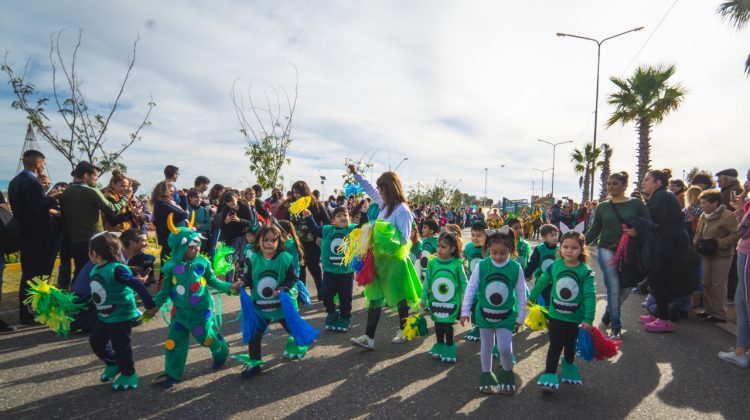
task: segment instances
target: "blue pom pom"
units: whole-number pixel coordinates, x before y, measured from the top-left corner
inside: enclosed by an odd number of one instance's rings
[[[353,259],[350,265],[354,272],[360,272],[362,269],[364,265],[364,259],[358,258],[354,258],[356,259]]]
[[[363,188],[359,185],[345,184],[343,188],[344,195],[348,197],[348,196],[355,195],[359,194],[363,192]]]
[[[251,299],[243,287],[240,292],[241,314],[241,330],[243,343],[247,344],[254,338],[265,331],[267,326],[267,322],[259,316]]]
[[[581,327],[579,327],[579,332],[577,342],[576,351],[579,357],[588,362],[592,361],[595,356],[595,352],[591,336],[592,335]]]
[[[311,295],[310,295],[309,291],[301,280],[297,280],[296,285],[297,290],[299,298],[301,299],[304,304],[304,305],[308,306],[312,305]]]
[[[320,331],[313,327],[300,316],[289,293],[283,291],[280,295],[281,307],[284,314],[287,326],[297,344],[301,346],[310,346],[320,336]]]

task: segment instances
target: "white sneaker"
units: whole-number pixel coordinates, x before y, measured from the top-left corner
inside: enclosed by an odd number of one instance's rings
[[[718,357],[725,361],[735,364],[741,367],[746,368],[750,367],[750,353],[746,353],[743,355],[738,355],[732,350],[725,352],[719,352]]]
[[[391,340],[392,343],[397,344],[399,344],[408,341],[406,337],[403,334],[401,330],[399,330],[395,337]]]
[[[353,345],[361,347],[372,351],[375,347],[375,341],[371,338],[366,335],[361,336],[357,337],[350,340]]]

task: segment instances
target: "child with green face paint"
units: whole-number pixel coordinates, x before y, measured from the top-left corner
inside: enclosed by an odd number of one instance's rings
[[[560,355],[564,352],[561,376],[563,383],[582,384],[580,374],[574,360],[580,324],[587,332],[591,330],[595,312],[596,294],[593,271],[585,264],[588,257],[585,246],[585,237],[577,232],[571,231],[562,236],[560,253],[563,258],[557,260],[541,275],[529,296],[529,301],[533,301],[546,287],[551,286],[549,310],[549,334],[550,343],[547,356],[545,372],[536,383],[546,391],[554,391],[560,388],[557,372]]]
[[[471,240],[463,249],[463,255],[467,271],[467,274],[471,274],[478,263],[480,261],[484,258],[484,249],[485,241],[487,236],[485,232],[486,227],[483,222],[475,222],[471,228]],[[465,336],[466,341],[480,341],[480,335],[479,330],[475,323],[473,313],[474,309],[472,306],[472,313],[471,320],[474,326]]]
[[[453,326],[459,314],[463,293],[466,287],[466,278],[460,253],[461,244],[461,237],[449,231],[440,235],[438,242],[436,256],[428,262],[420,305],[423,310],[429,312],[434,323],[437,342],[433,346],[429,352],[432,357],[447,363],[456,363],[456,348],[453,338]]]
[[[507,226],[497,231],[487,230],[488,237],[485,242],[485,254],[490,256],[480,261],[471,275],[464,297],[460,322],[462,327],[469,319],[476,296],[476,306],[473,310],[476,324],[479,328],[481,340],[480,360],[482,369],[479,390],[485,393],[501,393],[509,395],[515,394],[515,379],[513,374],[512,337],[513,331],[524,322],[526,307],[525,281],[523,271],[519,264],[510,257],[515,257],[516,238],[512,230]],[[492,350],[496,343],[499,350],[501,364],[497,377],[492,370]]]

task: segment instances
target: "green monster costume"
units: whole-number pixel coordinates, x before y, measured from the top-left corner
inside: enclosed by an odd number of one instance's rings
[[[290,267],[293,263],[293,256],[286,252],[282,252],[272,259],[267,259],[260,253],[253,253],[250,259],[252,271],[251,275],[252,287],[250,297],[256,308],[259,316],[268,322],[277,321],[285,319],[279,296],[272,296],[285,279]],[[308,346],[299,346],[291,335],[287,340],[283,356],[292,360],[303,358],[308,350]],[[298,308],[296,283],[288,291],[295,308]]]
[[[420,279],[424,280],[428,263],[431,257],[435,254],[437,250],[437,246],[438,236],[432,236],[434,237],[423,238],[421,241],[421,249],[418,255],[418,261],[415,267],[417,269]]]
[[[210,261],[201,255],[192,260],[185,260],[185,254],[190,246],[200,247],[200,234],[188,228],[175,228],[170,216],[168,220],[168,226],[171,232],[168,241],[172,250],[171,259],[160,269],[165,279],[161,289],[154,299],[156,306],[160,307],[171,298],[172,304],[168,338],[165,343],[165,370],[166,376],[165,387],[170,387],[182,378],[189,348],[189,335],[193,335],[198,343],[210,349],[214,361],[213,368],[218,369],[225,363],[229,352],[229,346],[214,325],[215,314],[212,310],[213,302],[209,287],[229,295],[231,283],[221,281],[215,276]]]
[[[518,280],[520,265],[517,261],[510,260],[503,267],[496,267],[489,257],[478,262],[479,280],[476,293],[477,303],[474,311],[475,323],[479,328],[497,329],[502,328],[512,331],[515,329],[518,312],[517,300],[515,291]],[[515,378],[512,371],[505,371],[501,366],[497,376],[492,372],[482,372],[480,376],[480,392],[493,392],[497,390],[503,394],[515,394]]]
[[[425,280],[423,285],[422,302],[431,315],[433,322],[451,324],[455,323],[460,313],[461,305],[467,281],[463,265],[463,261],[459,258],[452,258],[448,260],[443,260],[436,257],[428,262]],[[445,343],[435,343],[429,352],[430,355],[445,362],[456,362],[456,344],[449,345]]]
[[[521,266],[525,270],[528,265],[529,260],[531,252],[531,248],[529,244],[523,237],[519,237],[516,247],[517,252],[517,256],[515,259]]]
[[[539,254],[539,267],[535,270],[534,274],[534,278],[538,280],[541,276],[544,271],[557,259],[557,253],[559,249],[559,244],[552,249],[548,248],[546,244],[543,242],[535,247]]]
[[[503,328],[514,331],[518,309],[515,294],[515,289],[519,274],[519,264],[512,260],[502,267],[496,267],[489,258],[479,261],[479,283],[477,289],[477,303],[474,314],[476,323],[479,328],[485,328],[494,329]]]
[[[350,234],[353,229],[357,228],[357,224],[350,224],[345,228],[341,229],[331,225],[322,225],[321,252],[322,271],[340,274],[351,273],[354,271],[347,265],[341,265],[345,255],[340,248],[346,236]]]
[[[345,228],[338,228],[332,225],[323,225],[321,231],[321,254],[322,270],[325,272],[339,274],[347,274],[355,272],[349,265],[342,263],[344,259],[344,253],[341,246],[345,239],[357,226],[356,224],[350,224]],[[325,329],[331,331],[339,331],[343,332],[348,331],[351,322],[350,318],[341,318],[338,309],[333,312],[327,314],[325,321]]]
[[[592,324],[595,315],[596,293],[593,271],[585,264],[580,264],[576,267],[568,267],[562,259],[557,259],[539,278],[529,296],[529,300],[533,301],[547,286],[551,285],[549,312],[549,317],[556,320],[575,324],[585,323]],[[582,382],[578,368],[575,363],[568,363],[563,360],[561,374],[563,383],[582,384]],[[544,373],[536,383],[548,390],[555,390],[559,388],[559,381],[556,373]]]
[[[467,275],[470,275],[473,271],[478,263],[483,259],[483,252],[482,247],[476,246],[473,242],[469,242],[464,248],[463,252],[463,256],[467,263]],[[480,334],[478,328],[475,324],[474,326],[465,336],[466,341],[480,341]],[[472,323],[474,323],[474,318],[472,313]]]

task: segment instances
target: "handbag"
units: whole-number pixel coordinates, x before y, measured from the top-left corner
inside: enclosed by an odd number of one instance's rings
[[[706,256],[713,256],[717,253],[718,249],[718,241],[715,239],[699,239],[696,244],[696,249],[699,254]]]

